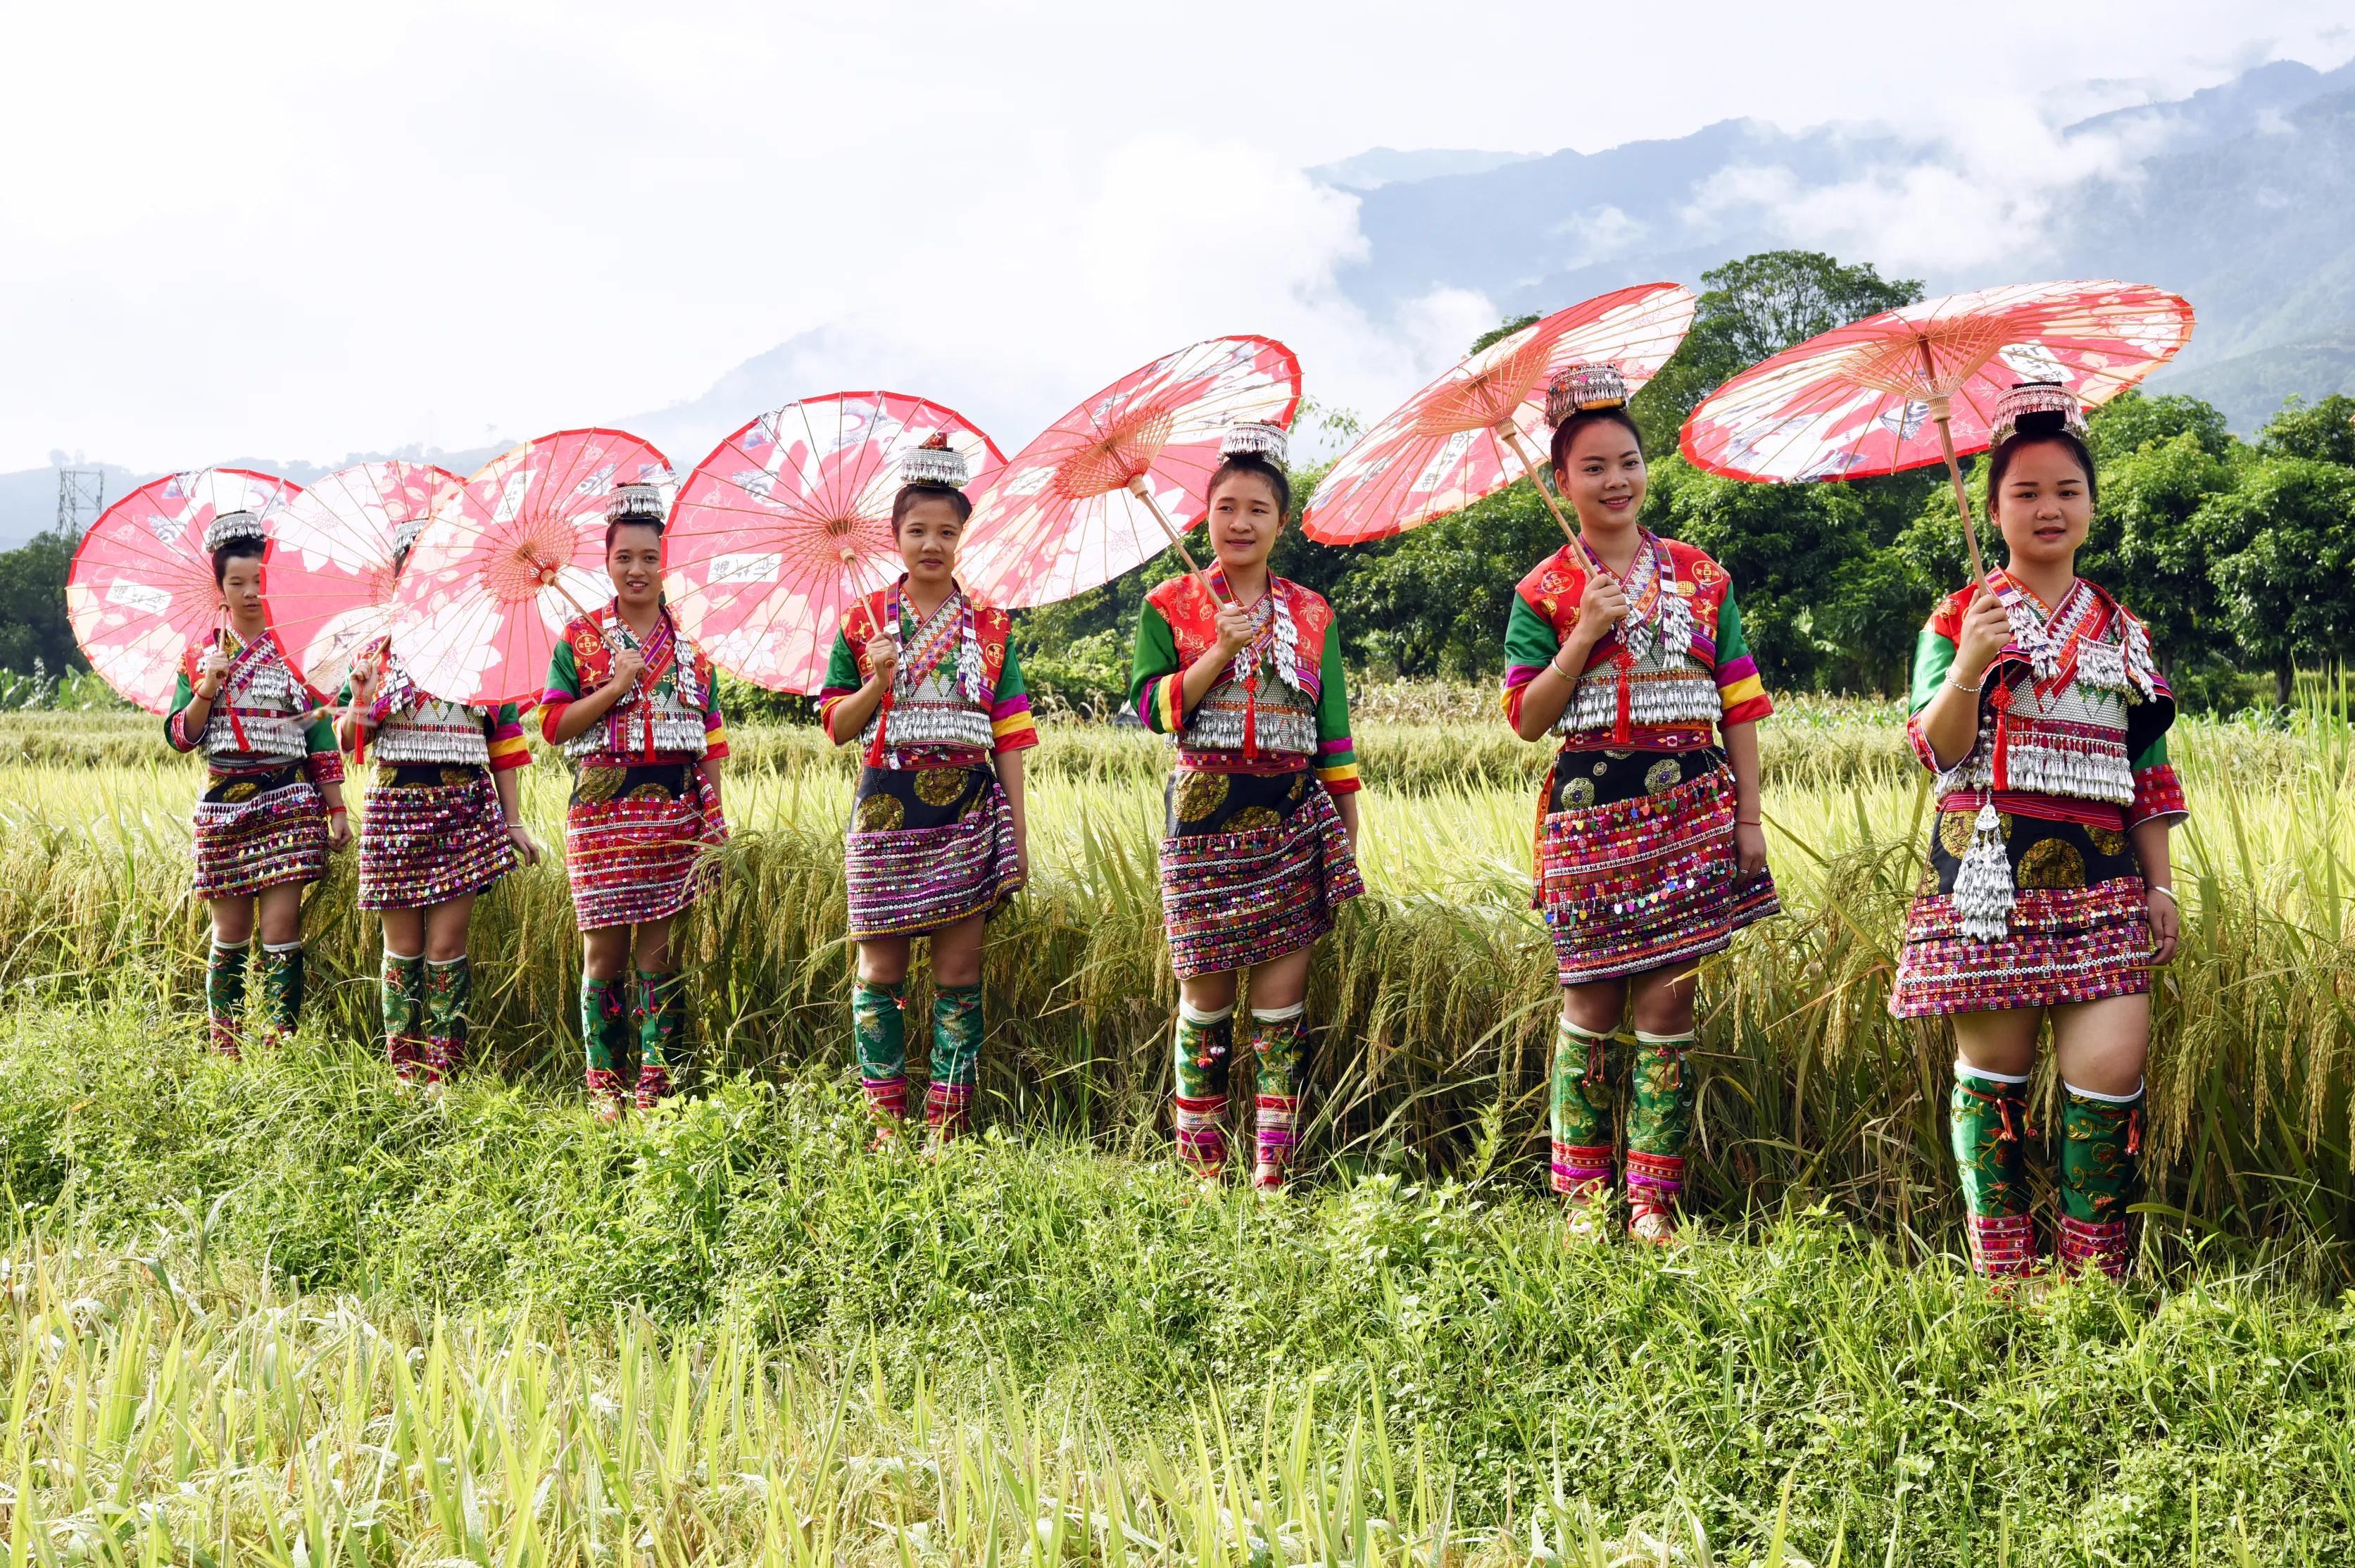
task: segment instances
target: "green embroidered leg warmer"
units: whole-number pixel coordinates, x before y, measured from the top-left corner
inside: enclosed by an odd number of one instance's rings
[[[1640,1240],[1661,1242],[1674,1237],[1676,1204],[1684,1182],[1687,1149],[1692,1128],[1697,1086],[1687,1055],[1696,1041],[1691,1031],[1667,1037],[1637,1030],[1631,1075],[1630,1110],[1627,1125],[1627,1180],[1631,1233]]]
[[[464,1060],[468,1038],[472,987],[471,965],[466,955],[426,964],[424,975],[424,1002],[428,1030],[427,1051],[427,1082],[441,1084],[453,1075]]]
[[[587,1061],[586,1086],[591,1102],[604,1114],[617,1113],[629,1096],[622,1072],[623,1061],[632,1052],[633,1042],[626,997],[628,983],[623,976],[602,979],[583,975],[581,994],[581,1019]]]
[[[1550,1077],[1550,1113],[1552,1189],[1582,1205],[1604,1193],[1610,1186],[1614,1141],[1614,1100],[1610,1064],[1610,1036],[1585,1030],[1565,1018],[1559,1020]]]
[[[1256,1164],[1253,1175],[1254,1186],[1265,1189],[1283,1188],[1296,1144],[1299,1117],[1307,1076],[1308,1040],[1305,1020],[1305,1004],[1295,1003],[1287,1008],[1252,1009],[1251,1051],[1255,1062]]]
[[[215,941],[211,947],[207,972],[206,991],[209,1040],[213,1050],[233,1058],[240,1054],[250,942],[232,945]]]
[[[385,948],[380,974],[380,1007],[388,1058],[397,1075],[405,1083],[415,1077],[425,1059],[423,1030],[424,961],[421,955],[403,955]]]
[[[1180,1001],[1173,1045],[1175,1142],[1183,1163],[1204,1179],[1215,1179],[1222,1172],[1226,1156],[1233,1006],[1213,1012],[1199,1011]]]
[[[2099,1094],[2064,1083],[2060,1176],[2062,1210],[2057,1246],[2062,1265],[2073,1274],[2092,1263],[2115,1278],[2124,1276],[2133,1261],[2134,1237],[2128,1207],[2140,1194],[2142,1177],[2141,1145],[2144,1092],[2141,1086],[2126,1097]]]
[[[1998,1074],[1957,1062],[1950,1108],[1952,1139],[1963,1191],[1973,1269],[1985,1278],[2011,1278],[2034,1272],[2038,1258],[2025,1174],[2028,1083],[2026,1077]]]
[[[936,986],[932,1011],[932,1073],[926,1095],[926,1121],[936,1139],[948,1142],[969,1130],[985,1028],[982,987],[975,984],[968,986]]]
[[[306,957],[301,942],[263,945],[261,977],[270,1039],[274,1044],[291,1035],[296,1026],[305,992]]]
[[[887,986],[858,982],[853,992],[853,1041],[869,1115],[878,1123],[879,1137],[897,1129],[905,1115],[908,1086],[905,1056],[905,979]]]
[[[685,1065],[687,1044],[687,996],[685,976],[677,974],[655,974],[641,970],[635,975],[634,1012],[642,1060],[636,1082],[636,1106],[648,1111],[674,1091],[674,1071]]]

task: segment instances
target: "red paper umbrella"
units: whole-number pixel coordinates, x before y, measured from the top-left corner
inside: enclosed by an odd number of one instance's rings
[[[84,536],[69,570],[66,591],[69,624],[91,667],[123,698],[160,716],[169,709],[183,657],[218,632],[224,612],[203,536],[218,514],[250,510],[275,528],[301,488],[283,479],[242,470],[214,467],[165,476],[134,490],[106,509]]]
[[[890,521],[901,453],[939,433],[966,460],[973,487],[986,486],[1005,460],[986,436],[955,411],[907,394],[874,390],[839,392],[791,403],[751,421],[724,440],[683,482],[666,537],[665,580],[679,625],[723,667],[766,688],[807,693],[821,687],[835,630],[847,606],[896,579],[901,564]]]
[[[478,471],[440,508],[416,541],[396,590],[392,646],[418,687],[444,700],[483,705],[537,698],[542,690],[550,652],[566,622],[613,597],[603,561],[605,501],[616,485],[643,483],[659,485],[667,506],[675,485],[664,454],[639,437],[604,428],[559,432],[517,446]]]
[[[1190,516],[1207,507],[1207,482],[1219,466],[1220,432],[1236,421],[1263,421],[1288,427],[1299,405],[1300,368],[1293,351],[1269,337],[1238,336],[1208,340],[1167,356],[1110,385],[1058,421],[1005,464],[994,484],[976,496],[975,517],[960,556],[960,575],[968,588],[997,606],[1022,607],[1054,603],[1111,580],[1174,545],[1199,578],[1170,515]]]
[[[2019,381],[2059,380],[2090,409],[2134,386],[2182,348],[2193,327],[2193,311],[2182,297],[2147,285],[2098,280],[2019,285],[1954,294],[1867,317],[1787,349],[1725,382],[1696,409],[1682,429],[1681,450],[1694,464],[1721,475],[1772,483],[1885,475],[1943,460],[1947,464],[1977,576],[1985,576],[1957,457],[1987,446],[1996,400]]]
[[[1322,543],[1345,546],[1388,537],[1461,509],[1528,473],[1565,531],[1575,533],[1541,480],[1542,460],[1530,443],[1542,427],[1548,386],[1555,375],[1575,364],[1609,364],[1618,368],[1631,394],[1650,380],[1684,339],[1696,307],[1695,295],[1681,284],[1657,283],[1623,288],[1555,313],[1467,357],[1371,429],[1328,469],[1304,517],[1304,532]]]
[[[314,688],[330,694],[343,687],[356,656],[391,627],[396,539],[405,524],[414,532],[458,491],[460,477],[434,465],[376,461],[328,474],[299,495],[272,526],[263,577],[274,627],[286,662]]]

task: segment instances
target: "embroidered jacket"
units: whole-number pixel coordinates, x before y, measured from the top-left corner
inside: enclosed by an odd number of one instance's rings
[[[168,743],[180,752],[201,751],[213,769],[224,772],[262,771],[300,762],[313,784],[339,783],[345,775],[332,722],[324,713],[314,716],[310,695],[282,659],[273,633],[266,632],[250,644],[241,643],[233,632],[225,630],[184,655],[165,726]],[[192,734],[185,721],[203,658],[217,642],[230,653],[229,668],[202,731]]]
[[[873,673],[866,645],[888,627],[898,635],[902,651],[892,688],[858,737],[886,767],[972,766],[984,757],[1034,747],[1039,740],[1006,611],[981,603],[955,587],[930,618],[921,619],[905,596],[905,574],[890,587],[870,593],[843,614],[819,699],[821,725],[837,745],[853,739],[836,731],[836,711]]]
[[[1185,708],[1184,671],[1216,644],[1216,605],[1190,575],[1169,580],[1153,590],[1141,608],[1129,698],[1133,709],[1148,731],[1176,737],[1184,764],[1216,772],[1313,763],[1328,793],[1341,795],[1361,787],[1348,722],[1346,682],[1332,609],[1321,595],[1273,573],[1258,603],[1259,633],[1194,709]],[[1210,581],[1223,592],[1223,573],[1213,568]]]
[[[1624,584],[1629,613],[1595,645],[1554,730],[1571,749],[1690,750],[1711,743],[1710,729],[1756,721],[1774,711],[1744,638],[1728,573],[1703,550],[1646,532]],[[1518,723],[1526,688],[1557,656],[1576,623],[1589,572],[1604,569],[1583,541],[1566,545],[1535,568],[1518,585],[1508,621],[1503,704],[1508,721]]]
[[[1992,803],[1998,811],[2077,821],[2117,830],[2157,818],[2178,818],[2186,812],[2179,781],[2167,756],[2166,735],[2175,715],[2171,692],[2153,659],[2148,634],[2139,620],[2101,588],[2081,578],[2051,614],[1999,571],[1989,573],[1988,585],[2006,603],[2013,637],[1985,675],[1977,738],[1970,752],[1951,769],[1939,771],[1920,719],[1955,662],[1961,624],[1979,589],[1968,584],[1937,604],[1917,642],[1907,734],[1919,759],[1936,771],[1940,809],[1959,812]]]
[[[361,651],[359,659],[382,664],[377,694],[369,707],[356,716],[359,731],[353,752],[354,761],[367,761],[370,752],[379,764],[443,763],[506,771],[528,765],[531,760],[516,704],[506,703],[495,708],[458,704],[430,696],[415,686],[385,639],[378,639]],[[353,697],[348,681],[338,695],[338,706],[348,706]]]
[[[722,759],[729,752],[724,723],[717,700],[715,670],[708,656],[679,634],[666,608],[642,648],[645,667],[631,691],[578,737],[561,743],[565,754],[610,765]],[[553,650],[541,706],[543,737],[554,745],[557,723],[570,705],[612,680],[613,643],[635,646],[638,640],[620,616],[615,601],[570,621]]]

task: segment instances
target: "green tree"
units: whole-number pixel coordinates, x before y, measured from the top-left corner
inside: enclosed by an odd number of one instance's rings
[[[2355,398],[2333,393],[2310,406],[2293,396],[2259,435],[2259,450],[2268,455],[2293,456],[2355,467]]]
[[[2107,465],[2113,459],[2128,456],[2147,445],[2170,442],[2188,433],[2209,457],[2223,460],[2242,446],[2229,430],[2223,411],[2200,399],[2185,395],[2151,396],[2132,389],[2094,411],[2089,418],[2088,445],[2098,465]]]
[[[0,668],[28,672],[37,657],[52,674],[87,668],[68,621],[65,605],[65,584],[76,543],[62,533],[45,531],[16,549],[0,553]]]
[[[2262,456],[2243,468],[2236,488],[2209,497],[2193,520],[2194,530],[2208,543],[2224,619],[2246,659],[2274,672],[2275,703],[2286,707],[2292,699],[2295,667],[2299,659],[2341,661],[2355,645],[2355,468],[2306,457]]]

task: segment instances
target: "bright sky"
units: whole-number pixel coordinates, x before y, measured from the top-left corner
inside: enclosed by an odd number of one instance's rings
[[[1156,353],[1220,332],[1269,331],[1301,349],[1312,394],[1376,413],[1460,351],[1486,302],[1437,299],[1422,321],[1367,323],[1330,283],[1358,245],[1354,200],[1310,186],[1296,171],[1373,146],[1590,150],[1746,114],[1796,128],[1838,118],[2000,138],[2008,126],[2202,87],[2272,57],[2330,65],[2355,52],[2343,0],[2027,0],[1900,7],[1804,1],[1689,5],[1295,0],[1199,3],[847,4],[467,0],[463,5],[26,3],[0,23],[11,81],[0,99],[0,471],[44,464],[52,447],[141,468],[187,467],[240,453],[314,459],[426,440],[452,449],[623,416],[698,396],[735,364],[805,332],[810,391],[891,385],[963,408],[1012,451],[1060,410]],[[2095,78],[2122,85],[2106,102],[2063,91]]]

